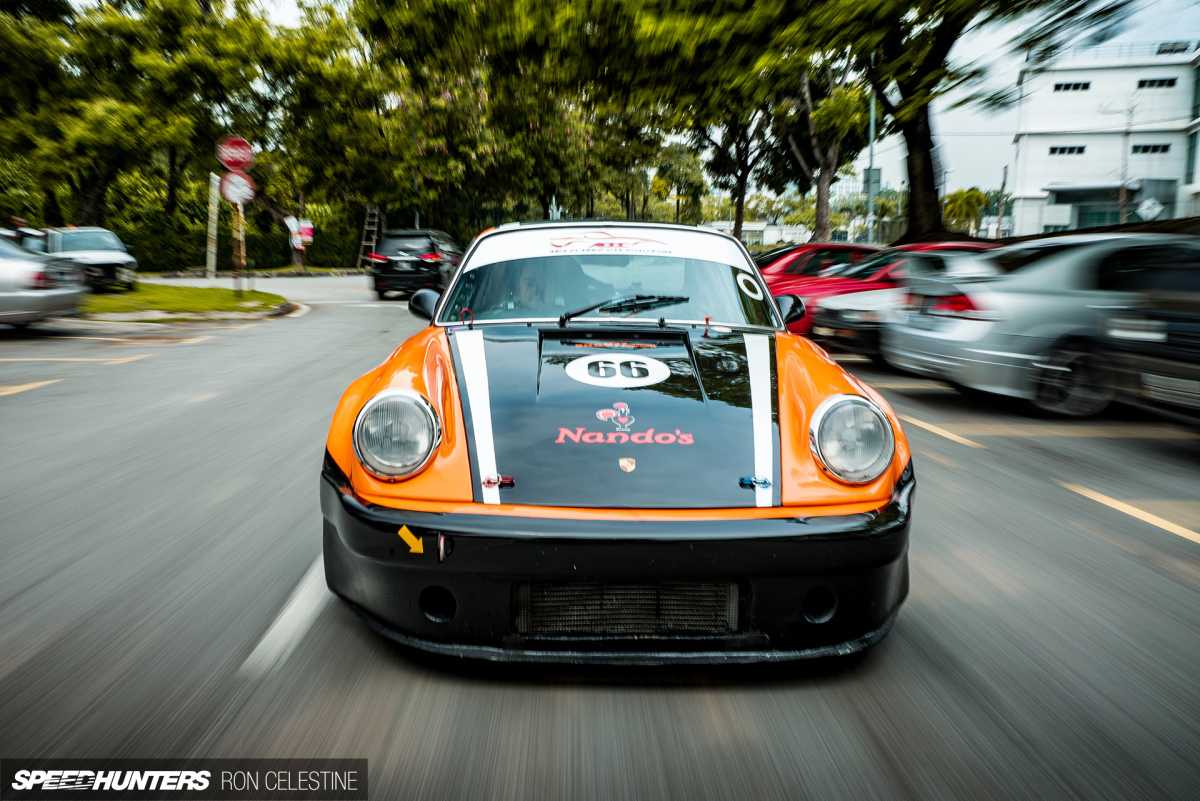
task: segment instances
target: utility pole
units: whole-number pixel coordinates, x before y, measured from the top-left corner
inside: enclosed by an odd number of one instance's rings
[[[214,173],[210,173],[209,214],[207,236],[206,271],[206,276],[210,281],[216,278],[217,247],[219,204],[220,178]]]
[[[1121,155],[1120,183],[1118,191],[1118,218],[1120,224],[1126,224],[1128,213],[1127,205],[1128,201],[1128,157],[1130,149],[1130,140],[1133,118],[1137,105],[1134,98],[1131,94],[1124,109],[1120,110],[1115,110],[1105,107],[1100,108],[1100,114],[1114,114],[1123,113],[1125,117],[1125,123],[1121,145],[1122,150]]]
[[[1003,237],[1002,231],[1003,227],[1003,221],[1005,210],[1005,195],[1008,169],[1006,164],[1003,169],[1002,180],[998,204],[997,225],[997,229],[996,238],[999,239]]]
[[[1122,142],[1121,165],[1121,182],[1119,190],[1119,224],[1124,225],[1127,221],[1127,208],[1128,192],[1127,188],[1128,178],[1128,158],[1130,147],[1131,130],[1134,107],[1131,102],[1126,109],[1126,122]]]
[[[874,243],[878,241],[878,218],[875,212],[875,195],[878,181],[876,177],[874,161],[874,147],[876,135],[876,113],[874,88],[870,92],[869,141],[869,160],[868,173],[871,181],[868,187],[868,217],[872,224],[869,229],[870,242]]]

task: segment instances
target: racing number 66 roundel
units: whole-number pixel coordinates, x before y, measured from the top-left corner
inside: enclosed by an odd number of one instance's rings
[[[581,383],[616,389],[648,386],[662,382],[671,375],[671,370],[667,365],[655,359],[639,355],[592,354],[578,358],[567,364],[565,371],[567,376]]]
[[[915,479],[905,434],[884,399],[786,326],[805,314],[798,298],[773,298],[740,242],[712,230],[660,224],[547,222],[493,229],[476,237],[444,292],[418,290],[408,307],[429,324],[347,389],[333,417],[321,483],[324,561],[328,585],[378,632],[414,648],[486,659],[576,662],[719,662],[801,658],[850,653],[878,642],[891,629],[908,590],[907,544]]]

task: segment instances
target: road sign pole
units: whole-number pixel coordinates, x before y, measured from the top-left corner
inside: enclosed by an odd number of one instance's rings
[[[216,276],[216,267],[217,251],[220,177],[213,173],[210,174],[209,213],[207,239],[206,268],[206,277],[212,281]]]
[[[245,265],[244,220],[243,204],[237,202],[233,233],[234,245],[233,252],[234,274],[234,290],[237,297],[242,297],[241,280]]]

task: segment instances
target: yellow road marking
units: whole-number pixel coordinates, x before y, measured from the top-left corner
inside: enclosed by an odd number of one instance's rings
[[[1200,534],[1126,503],[1109,497],[1082,486],[1058,482],[1064,488],[1137,519],[1200,545]]]
[[[986,446],[960,436],[935,425],[904,415],[900,415],[900,418],[905,421],[955,442],[974,448],[981,449],[986,449]]]
[[[959,464],[932,451],[921,448],[913,448],[922,458],[928,458],[953,469],[961,470],[962,468]]]
[[[398,534],[409,547],[411,553],[423,553],[423,539],[414,535],[405,524],[399,531]]]
[[[229,326],[227,330],[238,330],[250,328],[259,325],[259,323],[251,323],[235,326]]]
[[[15,394],[64,380],[65,379],[55,379],[52,380],[36,382],[20,385],[0,386],[0,396],[5,396]]]
[[[129,363],[135,361],[149,357],[151,354],[143,354],[103,361],[104,365],[116,365]]]
[[[1167,426],[1153,425],[1121,425],[1113,426],[1091,425],[977,423],[954,425],[955,430],[964,434],[976,436],[1019,437],[1069,437],[1094,438],[1174,439],[1200,439],[1200,433],[1186,431]]]
[[[192,338],[179,340],[179,344],[199,343],[207,340],[213,338],[213,335],[205,335]]]

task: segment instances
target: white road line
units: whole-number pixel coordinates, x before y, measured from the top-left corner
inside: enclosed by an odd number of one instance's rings
[[[284,662],[303,638],[322,610],[334,597],[327,588],[324,574],[323,557],[319,556],[305,574],[272,624],[239,670],[239,675],[254,678],[262,677]]]

